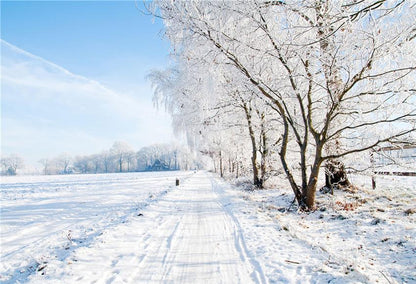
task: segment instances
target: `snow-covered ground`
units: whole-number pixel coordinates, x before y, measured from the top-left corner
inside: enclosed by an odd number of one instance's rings
[[[246,232],[250,250],[256,253],[259,262],[263,263],[265,272],[270,283],[416,283],[416,177],[377,176],[377,190],[371,190],[371,178],[367,176],[352,176],[351,181],[360,188],[356,193],[336,192],[332,195],[317,193],[317,202],[320,209],[312,213],[301,213],[287,209],[293,200],[293,193],[289,190],[268,190],[248,192],[243,196],[247,201],[238,206],[238,211],[253,217],[245,219],[244,227],[260,226],[259,230],[251,230]],[[256,239],[264,245],[254,244]],[[257,205],[254,209],[253,203]]]
[[[206,172],[168,172],[164,173],[150,173],[40,177],[18,177],[2,179],[1,206],[1,253],[0,282],[5,283],[26,282],[39,283],[414,283],[416,279],[416,215],[406,210],[415,208],[416,185],[414,177],[386,177],[377,179],[378,190],[369,190],[369,178],[354,177],[354,182],[363,188],[357,193],[336,192],[335,196],[318,194],[317,199],[321,210],[308,214],[286,210],[293,198],[291,192],[283,189],[248,192],[234,187]],[[173,185],[177,176],[182,183],[177,188]]]
[[[160,173],[145,173],[49,176],[27,176],[1,177],[1,251],[0,280],[12,283],[20,279],[25,279],[41,267],[44,262],[49,262],[54,259],[64,259],[70,255],[74,245],[84,247],[90,245],[98,235],[125,221],[138,210],[146,206],[164,195],[175,183],[175,178],[186,179],[192,172],[162,172]]]

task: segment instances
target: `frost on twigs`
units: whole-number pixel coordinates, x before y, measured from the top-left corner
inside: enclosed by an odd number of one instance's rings
[[[296,197],[299,207],[314,210],[316,193],[322,167],[327,169],[327,191],[333,192],[336,188],[355,192],[348,179],[344,165],[348,156],[357,161],[368,150],[389,145],[393,143],[414,141],[416,130],[414,122],[415,112],[414,88],[416,65],[414,42],[415,5],[405,1],[346,1],[304,1],[180,1],[158,0],[153,2],[154,12],[165,20],[165,36],[173,44],[176,66],[152,74],[155,99],[165,104],[172,117],[175,131],[185,134],[191,147],[206,157],[214,171],[223,177],[229,174],[236,177],[251,176],[253,184],[262,189],[264,180],[274,172],[282,172]]]

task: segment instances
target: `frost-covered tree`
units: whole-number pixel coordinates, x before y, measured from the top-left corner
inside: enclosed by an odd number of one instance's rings
[[[403,1],[378,1],[374,0],[350,1],[313,0],[297,1],[244,1],[238,2],[216,1],[154,1],[155,10],[165,21],[166,35],[172,42],[175,54],[183,64],[199,59],[203,62],[211,61],[211,69],[232,66],[240,73],[234,80],[241,82],[241,88],[246,84],[250,84],[261,98],[265,99],[274,111],[274,118],[281,122],[281,133],[273,138],[280,148],[278,153],[283,169],[301,208],[313,209],[319,173],[322,165],[326,164],[334,166],[328,174],[331,179],[340,169],[344,158],[385,144],[408,142],[415,134],[415,64],[416,5]],[[289,158],[287,152],[297,148],[297,159]],[[188,93],[188,102],[205,93]],[[204,73],[196,72],[193,77],[198,78]],[[340,183],[341,179],[331,181]]]
[[[49,159],[45,158],[42,159],[38,161],[42,166],[43,167],[42,171],[44,175],[47,175],[51,173],[49,171],[50,163]]]
[[[119,172],[123,172],[123,165],[129,160],[128,158],[134,150],[132,148],[128,143],[120,141],[116,141],[113,145],[110,150],[110,152],[113,156],[118,166],[118,168]]]
[[[3,168],[3,174],[8,175],[15,175],[17,174],[17,170],[23,168],[24,164],[24,162],[22,158],[18,155],[16,154],[12,154],[8,156],[6,156],[1,158],[1,164]]]
[[[55,162],[57,172],[60,174],[66,174],[70,173],[70,166],[72,159],[72,157],[67,153],[63,153],[54,159],[54,164]]]
[[[92,166],[92,161],[90,156],[77,156],[74,161],[74,166],[77,171],[83,174],[86,174],[91,172]]]
[[[206,60],[202,60],[188,56],[185,64],[180,64],[175,68],[171,68],[164,71],[153,71],[149,76],[153,84],[155,93],[154,97],[157,105],[164,105],[166,109],[172,116],[175,131],[186,135],[189,144],[192,148],[208,155],[213,159],[213,167],[222,177],[224,173],[238,175],[241,165],[236,159],[247,158],[251,163],[254,185],[261,188],[266,176],[268,149],[268,134],[269,122],[265,118],[268,109],[263,101],[258,99],[253,89],[246,85],[243,90],[240,82],[231,74],[236,71],[225,65],[210,67]],[[245,151],[246,155],[237,154],[236,149],[245,149],[247,145],[251,146],[251,158],[249,155],[250,151]]]
[[[102,159],[103,160],[100,154],[94,154],[90,156],[91,163],[95,174],[99,172],[102,172],[103,163]]]
[[[99,154],[103,169],[103,172],[106,173],[112,172],[114,167],[114,163],[112,153],[109,151],[104,151]]]

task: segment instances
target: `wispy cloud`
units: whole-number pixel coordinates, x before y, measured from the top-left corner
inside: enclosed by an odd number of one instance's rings
[[[150,96],[150,87],[144,86],[147,93],[146,100],[109,89],[98,82],[75,74],[51,62],[20,49],[1,39],[2,60],[1,66],[2,100],[2,152],[26,152],[21,155],[34,155],[23,149],[22,144],[33,145],[32,151],[36,151],[43,155],[51,155],[71,149],[75,152],[85,152],[98,151],[109,146],[109,141],[120,140],[126,140],[134,146],[144,145],[171,138],[170,123],[166,115],[155,111],[152,107]],[[86,145],[86,141],[94,141],[94,145]],[[32,138],[28,141],[28,133]]]

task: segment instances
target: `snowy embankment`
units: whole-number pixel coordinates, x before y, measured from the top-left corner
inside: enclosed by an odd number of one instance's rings
[[[317,199],[322,210],[309,214],[286,211],[293,197],[289,191],[271,190],[248,192],[237,189],[206,172],[169,173],[95,176],[52,177],[48,180],[39,181],[2,182],[2,261],[0,274],[2,282],[61,283],[194,283],[408,283],[416,281],[415,266],[416,245],[415,215],[408,211],[415,203],[415,185],[412,178],[404,179],[409,185],[397,187],[392,179],[378,180],[379,189],[372,191],[366,190],[353,194],[338,193],[334,196],[319,194]],[[181,180],[181,186],[171,186],[177,175]],[[358,185],[362,179],[355,180]]]
[[[291,282],[310,283],[416,283],[416,177],[377,176],[377,190],[371,190],[371,177],[353,176],[351,181],[360,188],[356,193],[337,192],[333,195],[317,193],[317,202],[320,210],[310,213],[303,213],[287,210],[293,199],[293,193],[289,190],[268,190],[248,192],[242,196],[247,201],[238,206],[240,212],[253,218],[246,218],[243,227],[252,227],[258,225],[260,229],[247,231],[246,236],[250,245],[249,249],[256,253],[258,260],[265,266],[264,270],[270,282],[281,283]],[[257,239],[263,245],[253,243]]]

